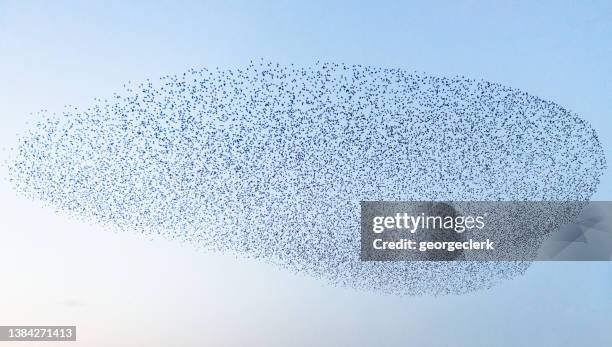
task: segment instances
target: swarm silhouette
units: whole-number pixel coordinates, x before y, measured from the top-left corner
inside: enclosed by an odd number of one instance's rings
[[[444,78],[396,69],[319,62],[309,67],[286,66],[261,61],[238,69],[197,69],[131,86],[107,100],[98,99],[87,109],[68,107],[60,114],[41,113],[41,122],[22,138],[10,169],[11,181],[19,192],[79,217],[117,228],[164,235],[211,250],[232,252],[269,261],[296,272],[324,278],[332,284],[402,295],[463,293],[490,286],[523,273],[529,262],[360,262],[359,201],[445,200],[587,200],[594,192],[606,163],[597,135],[585,121],[556,104],[498,84],[461,77]]]

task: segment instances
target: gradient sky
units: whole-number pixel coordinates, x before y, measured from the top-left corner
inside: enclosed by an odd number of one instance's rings
[[[561,2],[501,1],[430,2],[417,4],[306,1],[302,3],[235,1],[214,4],[205,2],[118,2],[0,1],[0,158],[5,161],[19,134],[37,119],[29,113],[44,109],[59,111],[67,104],[87,107],[95,97],[110,96],[128,81],[137,82],[200,67],[244,67],[252,58],[308,65],[318,60],[401,68],[445,76],[459,75],[498,82],[555,102],[579,114],[597,129],[609,163],[612,167],[612,3],[608,1]],[[75,220],[17,196],[6,181],[6,167],[1,167],[0,193],[0,325],[33,324],[77,324],[79,340],[73,346],[201,346],[205,345],[454,346],[608,346],[612,345],[612,263],[536,263],[522,276],[493,288],[461,296],[402,298],[329,286],[320,280],[294,275],[262,263],[219,254],[211,254],[162,239],[149,240],[130,233],[115,233]],[[606,171],[595,200],[612,200],[612,169]]]

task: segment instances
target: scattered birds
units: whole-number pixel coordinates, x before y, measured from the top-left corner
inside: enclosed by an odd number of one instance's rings
[[[499,84],[462,77],[439,77],[397,69],[318,62],[311,66],[282,65],[261,60],[239,69],[190,69],[184,73],[132,85],[108,99],[96,99],[88,109],[69,107],[57,114],[41,111],[41,121],[22,137],[10,166],[10,179],[17,191],[84,220],[91,220],[114,228],[164,236],[210,250],[230,252],[274,263],[283,268],[324,279],[331,284],[397,295],[430,295],[461,294],[484,288],[524,273],[530,262],[360,262],[360,201],[539,200],[587,200],[594,193],[606,163],[596,132],[582,119],[554,103]]]

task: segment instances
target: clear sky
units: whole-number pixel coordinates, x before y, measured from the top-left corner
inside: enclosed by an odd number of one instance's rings
[[[446,76],[461,75],[508,85],[555,102],[579,114],[597,129],[609,163],[612,167],[612,3],[608,1],[495,1],[429,1],[420,3],[332,1],[276,2],[272,1],[174,2],[16,1],[0,1],[0,156],[4,162],[17,138],[36,118],[29,113],[44,109],[59,111],[67,104],[87,107],[95,97],[104,97],[121,90],[123,83],[179,73],[193,67],[244,67],[252,58],[307,65],[319,60],[399,68]],[[607,346],[612,345],[612,263],[537,263],[523,276],[490,289],[462,296],[401,298],[329,286],[320,280],[293,275],[265,264],[224,255],[207,253],[168,241],[126,233],[117,234],[66,217],[17,196],[5,181],[6,167],[1,168],[0,192],[0,325],[31,324],[77,324],[80,341],[75,346],[329,345],[428,346]],[[606,171],[595,199],[612,201],[612,169]]]

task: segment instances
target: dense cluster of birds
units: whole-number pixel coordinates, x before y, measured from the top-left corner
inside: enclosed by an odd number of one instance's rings
[[[466,293],[524,273],[530,262],[366,262],[360,260],[360,201],[587,200],[593,194],[606,163],[596,132],[582,119],[554,103],[502,85],[461,77],[445,78],[395,69],[318,62],[306,67],[258,61],[239,69],[192,69],[184,73],[124,86],[124,90],[105,100],[97,98],[90,108],[68,107],[60,113],[41,112],[41,121],[22,137],[10,166],[10,179],[18,191],[62,211],[115,228],[162,235],[211,250],[230,252],[268,261],[292,271],[316,276],[338,285],[402,295]]]

